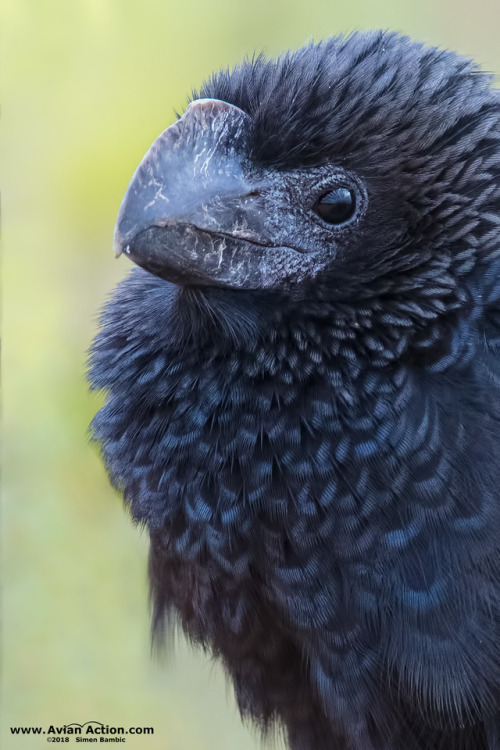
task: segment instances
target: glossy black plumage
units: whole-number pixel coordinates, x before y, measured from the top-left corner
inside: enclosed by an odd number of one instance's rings
[[[148,526],[151,537],[150,572],[154,635],[158,638],[177,615],[189,637],[219,655],[233,681],[240,710],[266,729],[276,720],[284,726],[292,750],[498,750],[500,746],[500,97],[488,77],[458,55],[417,44],[395,34],[375,32],[330,40],[271,61],[260,58],[214,76],[201,90],[202,99],[225,101],[248,115],[247,171],[263,189],[249,192],[244,205],[265,213],[280,205],[263,229],[278,227],[283,263],[274,267],[271,290],[258,274],[241,289],[233,271],[221,281],[176,285],[138,267],[121,283],[105,309],[91,355],[91,386],[107,391],[107,402],[91,424],[113,483],[122,490],[135,520]],[[300,196],[338,173],[357,191],[358,213],[349,225],[301,232],[303,221],[317,221]],[[278,276],[298,247],[305,257],[331,249],[331,262],[312,265],[305,278]],[[182,252],[183,229],[157,226],[132,249],[143,264],[144,242],[160,237],[158,258],[175,238]],[[253,244],[241,241],[241,232],[231,240],[251,267]],[[217,242],[207,229],[196,229],[196,241]],[[217,128],[220,107],[205,115],[209,127]],[[280,230],[279,220],[285,208],[291,218]],[[181,127],[198,127],[192,113]],[[195,117],[213,105],[200,104]]]

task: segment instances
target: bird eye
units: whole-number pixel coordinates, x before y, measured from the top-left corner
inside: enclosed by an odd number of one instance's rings
[[[339,225],[345,223],[353,216],[355,209],[355,200],[353,192],[344,187],[341,187],[326,193],[320,197],[314,207],[315,212],[326,222],[333,225]]]

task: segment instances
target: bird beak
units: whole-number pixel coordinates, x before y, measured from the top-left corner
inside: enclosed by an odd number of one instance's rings
[[[249,143],[252,125],[252,119],[239,108],[219,100],[201,99],[192,102],[182,117],[156,139],[136,169],[121,204],[114,234],[114,247],[116,258],[124,253],[139,265],[157,275],[177,283],[191,283],[232,285],[247,286],[252,284],[252,263],[250,258],[235,257],[236,248],[250,245],[265,251],[272,245],[263,225],[262,213],[259,209],[255,175],[252,179],[249,163]]]

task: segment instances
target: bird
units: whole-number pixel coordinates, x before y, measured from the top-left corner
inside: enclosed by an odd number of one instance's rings
[[[89,387],[105,392],[105,402],[90,426],[112,484],[120,490],[134,522],[148,529],[152,640],[162,644],[173,627],[181,627],[190,641],[220,661],[233,685],[239,712],[264,734],[279,731],[290,750],[496,750],[500,749],[500,95],[490,74],[462,55],[391,31],[357,32],[327,38],[273,58],[258,54],[210,76],[140,161],[125,193],[114,231],[115,254],[128,256],[135,265],[104,306],[89,358]]]

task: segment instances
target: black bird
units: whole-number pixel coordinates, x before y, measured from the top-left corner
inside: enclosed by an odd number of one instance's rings
[[[428,47],[393,33],[373,32],[336,37],[271,60],[258,57],[210,77],[179,120],[158,137],[140,164],[123,199],[115,233],[117,255],[124,252],[138,265],[105,307],[91,354],[90,384],[107,392],[107,401],[91,425],[113,484],[122,490],[134,520],[148,527],[151,540],[149,568],[155,637],[178,617],[189,638],[219,656],[233,681],[240,711],[265,730],[278,723],[293,750],[494,750],[500,748],[500,98],[490,76],[456,53]]]

